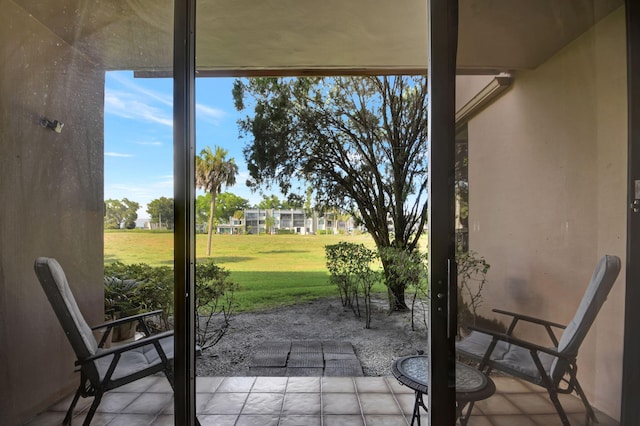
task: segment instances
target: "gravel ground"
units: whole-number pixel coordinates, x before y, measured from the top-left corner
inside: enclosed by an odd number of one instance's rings
[[[339,298],[327,298],[319,300],[257,312],[237,314],[232,317],[230,329],[218,344],[204,352],[197,362],[197,375],[202,376],[241,376],[248,375],[249,362],[255,348],[264,342],[295,340],[335,340],[351,342],[360,361],[365,376],[384,376],[392,374],[390,368],[393,360],[397,357],[414,354],[418,351],[427,351],[427,335],[422,312],[417,312],[415,318],[417,330],[412,332],[410,322],[412,315],[408,312],[388,314],[385,299],[374,299],[371,329],[364,329],[364,318],[357,318],[349,308],[343,308]]]

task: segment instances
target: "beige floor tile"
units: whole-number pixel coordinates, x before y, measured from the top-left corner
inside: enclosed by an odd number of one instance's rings
[[[573,395],[561,394],[559,397],[560,402],[566,413],[570,414],[571,413],[585,413],[585,408],[581,400],[577,396]]]
[[[225,378],[222,377],[196,377],[196,392],[201,392],[212,393],[216,391]]]
[[[284,393],[286,389],[287,385],[287,377],[257,377],[252,389],[252,392],[277,392]]]
[[[129,393],[119,392],[121,393],[108,392],[103,396],[99,406],[98,405],[97,411],[100,412],[117,413],[116,414],[120,413],[131,403],[141,395],[138,393]]]
[[[485,416],[472,414],[468,421],[467,426],[493,426],[492,421],[491,423],[490,419]],[[512,425],[517,426],[517,424]],[[461,423],[456,423],[459,424]]]
[[[400,383],[393,377],[386,377],[385,379],[388,385],[394,393],[399,394],[414,394],[414,391],[408,387]]]
[[[117,414],[113,419],[108,425],[111,426],[148,426],[152,425],[156,417],[155,415],[145,414]]]
[[[323,426],[364,426],[364,422],[362,416],[358,415],[324,415],[323,418]]]
[[[354,379],[350,377],[323,377],[321,386],[322,392],[329,393],[336,393],[355,392],[355,386]]]
[[[171,405],[173,399],[171,394],[163,393],[143,393],[130,404],[121,411],[121,413],[150,414],[156,414],[161,413],[170,403]]]
[[[359,396],[362,411],[365,415],[401,415],[402,412],[396,401],[390,393],[360,393]]]
[[[532,414],[555,414],[556,410],[549,398],[545,398],[545,395],[537,393],[521,393],[517,394],[504,394],[503,396],[519,408],[523,413]]]
[[[198,419],[201,425],[202,426],[234,426],[238,417],[237,415],[199,415]]]
[[[279,416],[275,415],[240,415],[237,420],[235,426],[278,426]]]
[[[399,403],[402,411],[406,415],[411,416],[413,412],[415,401],[415,394],[400,394],[395,396]]]
[[[320,392],[320,377],[289,377],[287,384],[286,392]]]
[[[162,376],[156,375],[145,377],[115,389],[109,392],[115,393],[120,392],[143,392],[148,391],[149,388],[154,385],[161,381],[168,382],[164,373]]]
[[[346,414],[360,415],[361,412],[358,400],[355,394],[333,393],[327,393],[322,395],[323,413],[327,415]]]
[[[284,401],[282,409],[282,414],[287,416],[292,415],[314,415],[319,416],[321,413],[321,397],[320,393],[287,393],[284,397]]]
[[[404,416],[400,415],[365,415],[366,426],[407,426],[408,423]]]
[[[562,426],[562,423],[557,413],[553,414],[536,414],[528,416],[536,425],[541,426]],[[583,423],[582,422],[578,423],[579,424]]]
[[[494,382],[496,386],[496,393],[527,393],[531,391],[531,388],[522,381],[511,377],[495,377],[491,377]]]
[[[476,402],[475,406],[481,409],[482,412],[487,415],[500,415],[521,414],[520,410],[513,404],[502,395],[500,394],[494,394],[493,396],[485,400],[480,401]]]
[[[321,417],[318,415],[310,416],[312,415],[284,415],[284,412],[280,419],[278,426],[321,426]]]
[[[359,393],[366,392],[389,392],[389,387],[384,377],[358,377],[354,378],[356,388]]]
[[[252,388],[256,378],[254,377],[226,377],[218,387],[216,392],[249,392]]]
[[[232,415],[234,414],[238,415],[242,410],[249,393],[216,393],[212,397],[202,410],[202,414],[228,414]]]
[[[493,425],[494,426],[537,426],[532,420],[525,416],[513,415],[495,415],[493,416],[487,416]]]
[[[282,409],[284,396],[284,393],[255,393],[253,392],[249,394],[241,413],[243,415],[261,415],[274,414],[279,415]]]
[[[173,415],[165,414],[161,415],[160,415],[153,421],[152,425],[155,426],[175,426],[175,420]]]

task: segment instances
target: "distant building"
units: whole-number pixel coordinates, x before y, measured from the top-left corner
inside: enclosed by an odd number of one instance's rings
[[[218,233],[235,234],[242,233],[253,234],[268,233],[272,234],[287,233],[304,235],[308,234],[325,233],[333,234],[344,233],[351,233],[354,229],[354,217],[331,213],[320,216],[317,212],[311,212],[308,216],[304,209],[246,209],[243,219],[230,218],[228,223],[218,225]]]

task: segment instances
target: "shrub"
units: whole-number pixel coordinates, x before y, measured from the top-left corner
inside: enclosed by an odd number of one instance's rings
[[[203,350],[213,346],[222,338],[228,329],[234,306],[234,295],[239,286],[230,279],[230,272],[226,269],[218,266],[212,260],[196,263],[196,295],[195,302],[197,315],[196,328],[196,339],[198,344]]]
[[[385,247],[379,249],[380,258],[384,260],[389,273],[398,281],[407,283],[407,288],[413,291],[411,306],[411,328],[415,331],[415,321],[416,305],[420,303],[422,314],[422,321],[426,329],[427,326],[427,316],[429,300],[428,272],[427,253],[421,253],[417,250],[411,251],[394,247]]]
[[[173,314],[173,270],[167,266],[155,267],[143,263],[137,264],[124,264],[120,262],[105,265],[105,313],[109,313],[111,301],[117,301],[121,306],[124,298],[136,308],[128,314],[144,311],[162,310],[161,323],[156,326],[163,330],[171,329],[169,319]],[[127,293],[122,286],[129,282],[129,287]],[[114,286],[119,281],[123,282],[118,287]],[[114,292],[119,293],[114,296]]]
[[[457,299],[458,301],[458,326],[459,332],[464,324],[471,324],[475,325],[478,320],[478,310],[483,301],[482,296],[482,291],[486,281],[486,275],[490,267],[484,257],[480,256],[474,251],[458,252],[456,256],[458,279]]]
[[[145,311],[162,310],[161,324],[149,324],[164,331],[171,328],[171,320],[174,310],[174,279],[173,270],[167,266],[153,267],[147,264],[125,264],[117,262],[105,266],[105,313],[115,316],[125,316]],[[203,350],[216,344],[226,333],[233,310],[234,294],[238,287],[230,278],[230,272],[210,260],[197,263],[195,276],[196,284],[196,309],[197,313],[196,330],[196,340]]]
[[[365,328],[370,328],[371,318],[371,290],[373,286],[380,278],[379,272],[371,270],[370,264],[376,257],[375,252],[367,248],[362,244],[357,244],[345,242],[341,242],[337,244],[324,246],[327,259],[327,264],[330,274],[330,282],[338,287],[343,306],[351,308],[357,316],[361,316],[359,301],[359,293],[361,291],[364,299],[365,319]]]

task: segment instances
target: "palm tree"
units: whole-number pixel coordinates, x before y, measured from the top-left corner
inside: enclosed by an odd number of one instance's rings
[[[215,146],[215,155],[209,146],[206,146],[196,158],[196,186],[203,189],[211,194],[210,212],[208,226],[207,256],[210,256],[213,227],[213,222],[215,211],[215,206],[217,194],[221,191],[223,185],[227,187],[234,185],[236,181],[236,175],[238,172],[238,167],[232,158],[227,161],[225,158],[229,151],[222,148]]]

